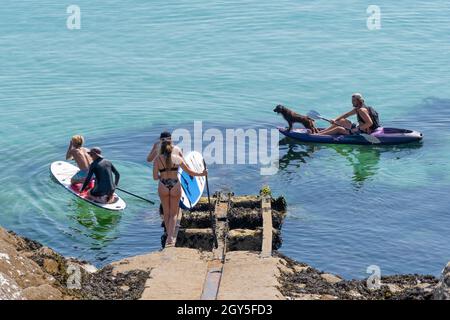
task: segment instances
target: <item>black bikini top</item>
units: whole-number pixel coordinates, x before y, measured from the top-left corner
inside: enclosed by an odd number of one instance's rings
[[[175,171],[178,171],[178,167],[177,166],[170,168],[166,168],[164,164],[161,159],[160,157],[159,159],[164,168],[159,170],[159,172]]]

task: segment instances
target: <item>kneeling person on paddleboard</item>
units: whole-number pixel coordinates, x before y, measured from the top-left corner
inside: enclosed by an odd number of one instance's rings
[[[359,134],[370,134],[380,126],[378,114],[373,108],[365,105],[364,99],[360,93],[354,93],[352,96],[352,100],[353,110],[346,113],[333,120],[331,120],[332,126],[326,129],[319,131],[319,135],[340,135]],[[355,115],[357,116],[358,124],[353,123],[346,118]]]
[[[113,197],[115,189],[119,182],[120,174],[109,160],[103,158],[101,148],[95,147],[89,151],[89,155],[92,157],[93,161],[89,168],[89,171],[83,186],[80,191],[80,194],[86,189],[91,178],[95,173],[95,185],[93,189],[89,190],[88,195],[89,199],[101,203],[113,203],[116,199]],[[116,176],[114,182],[112,175]]]
[[[88,154],[89,150],[83,147],[84,143],[84,137],[80,135],[74,135],[71,140],[68,149],[66,153],[66,160],[74,160],[80,170],[71,178],[71,184],[84,183],[88,174],[89,167],[92,162],[92,157]]]

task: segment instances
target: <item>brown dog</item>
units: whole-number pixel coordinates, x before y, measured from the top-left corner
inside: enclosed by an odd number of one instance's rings
[[[315,121],[311,118],[307,116],[301,115],[281,105],[277,105],[273,111],[277,113],[282,115],[284,119],[288,122],[289,127],[288,130],[291,131],[293,127],[293,124],[297,122],[302,124],[305,128],[311,130],[312,133],[318,133],[319,130],[315,127]]]

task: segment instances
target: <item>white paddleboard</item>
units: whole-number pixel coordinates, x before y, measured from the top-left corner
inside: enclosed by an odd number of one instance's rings
[[[206,178],[203,176],[190,177],[189,174],[184,171],[180,167],[178,171],[178,178],[181,184],[182,188],[182,193],[180,201],[180,206],[185,209],[192,209],[198,202],[203,194],[206,182]],[[186,164],[193,170],[197,172],[203,172],[205,168],[203,161],[203,157],[200,153],[196,151],[191,151],[188,155],[184,157]]]
[[[96,206],[106,209],[116,211],[122,210],[126,208],[126,203],[119,197],[115,193],[115,196],[119,199],[115,202],[110,204],[104,204],[100,203],[87,199],[85,192],[81,196],[76,187],[71,185],[71,179],[80,169],[68,162],[62,161],[56,161],[51,164],[50,169],[53,176],[62,186],[73,194],[82,199]]]

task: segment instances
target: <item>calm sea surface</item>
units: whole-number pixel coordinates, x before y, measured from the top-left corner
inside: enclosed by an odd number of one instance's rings
[[[274,176],[261,176],[256,165],[210,165],[210,181],[212,190],[230,189],[237,193],[257,193],[263,184],[269,184],[276,195],[285,195],[290,209],[283,230],[283,253],[321,269],[351,278],[365,278],[367,266],[374,264],[380,266],[382,273],[427,273],[437,275],[450,257],[450,54],[450,1],[376,1],[381,10],[381,29],[370,31],[366,25],[368,1],[215,1],[73,0],[81,9],[81,30],[69,30],[66,26],[68,4],[56,0],[28,1],[3,0],[0,10],[0,225],[52,247],[62,254],[88,260],[99,266],[118,259],[159,249],[161,230],[157,207],[123,194],[129,207],[122,213],[105,212],[73,197],[51,179],[49,169],[50,162],[63,159],[69,139],[74,134],[85,134],[88,146],[99,145],[122,173],[122,188],[152,199],[157,199],[156,186],[145,158],[153,142],[163,129],[192,128],[194,120],[202,120],[205,128],[239,128],[270,129],[286,123],[271,110],[278,103],[293,107],[302,114],[314,108],[331,118],[350,109],[352,92],[363,92],[367,102],[378,110],[384,125],[422,131],[425,136],[423,143],[400,147],[305,145],[280,137],[280,170]]]

